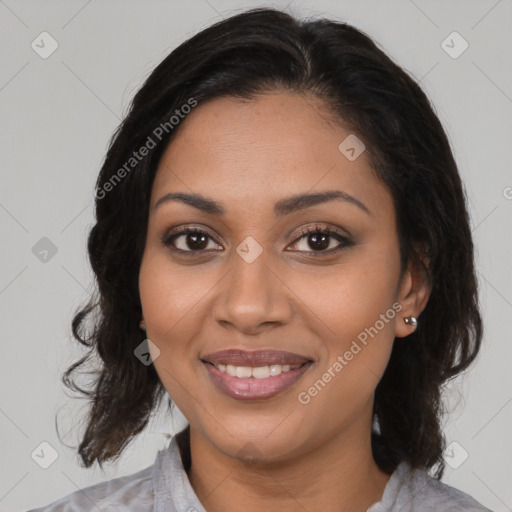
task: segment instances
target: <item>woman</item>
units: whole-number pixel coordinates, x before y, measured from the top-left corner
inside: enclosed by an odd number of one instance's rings
[[[96,187],[96,223],[89,234],[88,251],[98,285],[98,296],[77,313],[72,324],[76,339],[101,358],[102,366],[93,391],[80,390],[94,400],[79,452],[85,467],[117,458],[131,439],[143,429],[167,392],[189,423],[158,455],[155,464],[134,474],[80,490],[40,510],[72,510],[203,511],[361,511],[488,510],[471,497],[439,481],[444,472],[441,386],[476,360],[482,337],[471,235],[463,187],[445,132],[420,87],[364,34],[350,25],[329,20],[301,21],[277,10],[256,8],[213,25],[179,46],[154,70],[135,97],[129,112],[113,138]],[[87,355],[66,371],[64,383],[78,390],[69,376],[87,360]],[[91,332],[85,326],[91,314],[96,322]]]

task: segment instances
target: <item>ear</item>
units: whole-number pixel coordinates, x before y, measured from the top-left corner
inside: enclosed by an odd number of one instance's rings
[[[419,262],[413,260],[409,265],[402,279],[398,292],[397,301],[403,306],[398,319],[395,325],[395,337],[404,338],[413,332],[414,328],[404,322],[404,317],[413,316],[418,318],[426,306],[431,292],[429,281],[425,270]],[[427,257],[422,257],[422,260],[428,269],[429,263]],[[422,321],[418,319],[418,324]]]

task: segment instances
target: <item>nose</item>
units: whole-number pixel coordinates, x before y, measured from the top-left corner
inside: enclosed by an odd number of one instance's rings
[[[231,256],[227,273],[221,282],[213,309],[214,320],[223,327],[235,329],[246,334],[257,334],[273,326],[283,325],[289,322],[293,314],[293,308],[292,293],[277,269],[272,268],[272,264],[263,252],[257,259],[249,263],[236,253]]]

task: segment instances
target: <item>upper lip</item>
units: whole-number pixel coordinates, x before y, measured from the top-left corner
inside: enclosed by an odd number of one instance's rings
[[[237,366],[253,367],[269,365],[301,365],[306,362],[311,361],[311,359],[302,355],[290,352],[274,350],[269,350],[247,351],[239,349],[227,349],[203,356],[202,360],[216,365],[221,364]]]

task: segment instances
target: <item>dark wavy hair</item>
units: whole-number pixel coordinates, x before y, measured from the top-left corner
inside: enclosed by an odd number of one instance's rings
[[[62,378],[66,386],[88,397],[90,404],[85,432],[77,450],[85,467],[119,457],[128,442],[143,430],[166,392],[153,366],[141,364],[133,352],[146,337],[139,327],[142,312],[138,288],[138,278],[147,230],[149,201],[155,173],[163,151],[180,125],[171,126],[170,117],[187,110],[182,106],[224,96],[252,99],[259,93],[282,91],[313,95],[339,123],[364,140],[375,175],[387,186],[392,195],[396,211],[402,274],[410,262],[416,262],[428,277],[431,293],[416,330],[404,340],[395,340],[389,364],[376,389],[373,412],[379,426],[372,433],[372,452],[377,465],[389,474],[404,460],[414,468],[430,470],[437,465],[436,479],[442,477],[444,470],[443,454],[446,442],[440,423],[445,412],[442,400],[443,384],[470,366],[480,350],[483,328],[479,309],[473,245],[464,188],[445,132],[424,92],[415,80],[384,53],[366,34],[346,23],[323,18],[302,20],[277,9],[261,8],[241,12],[204,29],[177,47],[154,69],[134,97],[126,116],[114,133],[96,183],[95,222],[88,235],[88,253],[97,286],[89,302],[76,310],[72,323],[73,336],[88,349],[87,354],[68,368]],[[77,385],[71,375],[98,355],[100,360],[87,390]],[[134,153],[158,133],[161,137],[145,157],[134,162]]]

